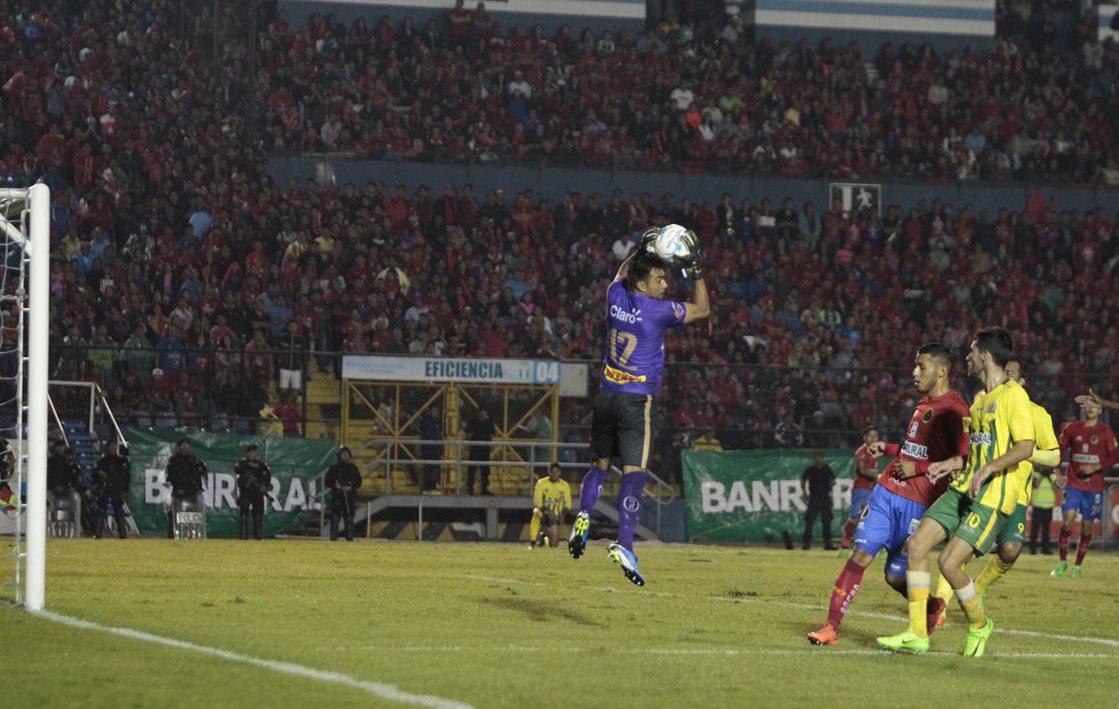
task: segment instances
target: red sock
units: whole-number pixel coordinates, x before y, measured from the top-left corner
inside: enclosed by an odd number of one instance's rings
[[[838,630],[843,619],[861,586],[861,582],[865,569],[853,561],[848,560],[836,581],[835,587],[831,595],[829,604],[828,623]]]
[[[1059,559],[1063,562],[1067,560],[1068,551],[1070,536],[1070,531],[1062,528],[1059,535]]]
[[[842,548],[849,549],[852,543],[853,534],[857,525],[857,518],[849,518],[843,529],[843,536],[841,544]]]
[[[1086,554],[1090,548],[1092,539],[1094,539],[1090,533],[1086,535],[1082,534],[1080,537],[1077,549],[1075,566],[1080,566],[1081,565]]]

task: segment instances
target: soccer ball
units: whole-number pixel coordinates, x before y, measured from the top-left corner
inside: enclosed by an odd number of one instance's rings
[[[684,237],[688,230],[678,224],[670,224],[661,228],[653,243],[653,250],[656,255],[668,264],[674,265],[685,261],[691,254],[688,244]]]

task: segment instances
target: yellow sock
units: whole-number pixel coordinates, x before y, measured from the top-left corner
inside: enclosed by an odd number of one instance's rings
[[[535,543],[539,535],[541,524],[540,517],[534,514],[532,517],[530,524],[530,542]]]
[[[938,580],[934,596],[941,599],[947,604],[953,595],[953,590],[950,584],[942,573]]]
[[[987,620],[986,615],[975,589],[974,583],[970,582],[964,588],[956,590],[956,594],[962,609],[969,622],[969,627],[974,629],[981,628],[986,625]]]
[[[926,571],[906,571],[908,605],[910,622],[910,630],[919,637],[928,638],[927,621],[927,606],[929,595],[930,573]]]
[[[1006,564],[997,554],[990,557],[984,569],[974,582],[975,589],[977,594],[981,594],[985,593],[988,587],[1007,573],[1013,564]]]

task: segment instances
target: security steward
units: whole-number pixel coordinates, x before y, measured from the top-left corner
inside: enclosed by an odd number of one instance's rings
[[[343,520],[345,535],[348,541],[353,541],[353,517],[356,501],[356,491],[361,485],[362,479],[357,466],[351,462],[351,450],[344,446],[339,449],[336,463],[332,464],[326,473],[324,483],[331,491],[331,515],[330,538],[334,542],[338,537],[338,521]]]
[[[252,513],[254,538],[258,540],[262,539],[263,515],[265,501],[272,479],[271,471],[265,463],[257,457],[258,448],[256,444],[251,444],[246,447],[244,457],[236,464],[235,471],[237,478],[239,513],[239,530],[241,539],[248,539],[248,517]]]
[[[131,483],[130,463],[127,457],[120,452],[119,443],[116,439],[109,439],[105,444],[105,452],[98,460],[94,468],[93,485],[97,516],[94,536],[101,539],[107,524],[107,506],[112,503],[119,539],[127,539],[125,507]]]
[[[174,539],[175,517],[177,508],[184,502],[196,503],[199,494],[205,487],[205,477],[208,471],[206,464],[192,453],[189,439],[183,438],[177,442],[177,451],[169,460],[166,472],[166,479],[172,488],[171,504],[168,515],[168,538]]]

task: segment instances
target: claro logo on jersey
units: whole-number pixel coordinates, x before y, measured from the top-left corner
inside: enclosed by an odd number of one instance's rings
[[[1097,455],[1075,453],[1071,456],[1072,462],[1083,464],[1100,464],[1100,457]]]
[[[626,323],[633,324],[641,321],[641,318],[637,316],[641,313],[639,309],[633,313],[628,312],[616,305],[611,305],[610,308],[609,313],[611,317]]]
[[[927,446],[918,444],[911,441],[906,441],[902,447],[901,453],[911,458],[921,460],[928,460],[928,450]]]

